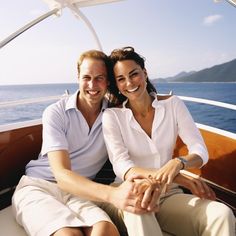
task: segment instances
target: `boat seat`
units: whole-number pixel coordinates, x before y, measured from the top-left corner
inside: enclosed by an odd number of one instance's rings
[[[12,213],[12,207],[10,206],[0,211],[0,235],[5,236],[3,235],[16,236],[27,236],[27,234],[23,228],[17,223]]]
[[[0,235],[2,236],[6,235],[7,236],[27,236],[27,234],[23,228],[17,223],[12,213],[12,207],[10,206],[2,210],[0,210]],[[163,236],[171,236],[170,234],[163,232]]]

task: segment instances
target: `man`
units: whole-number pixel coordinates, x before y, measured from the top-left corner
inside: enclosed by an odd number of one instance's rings
[[[118,236],[119,232],[107,214],[93,202],[109,203],[114,206],[123,210],[135,213],[144,213],[148,211],[144,209],[136,202],[140,201],[134,193],[133,189],[138,187],[133,181],[137,176],[131,178],[118,187],[109,186],[93,182],[92,180],[103,165],[107,159],[107,153],[103,139],[101,121],[103,111],[107,106],[107,102],[104,96],[107,92],[109,71],[109,62],[108,58],[103,52],[92,50],[82,54],[78,63],[78,73],[80,89],[69,98],[64,98],[46,109],[43,115],[43,143],[41,152],[38,159],[30,161],[26,167],[26,175],[22,177],[17,187],[13,197],[13,209],[17,222],[23,226],[29,235],[42,236],[51,235],[55,236],[70,235],[93,235],[100,236],[105,235]],[[148,187],[154,191],[155,185]]]

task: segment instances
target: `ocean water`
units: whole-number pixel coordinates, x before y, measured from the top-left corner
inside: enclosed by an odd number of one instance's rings
[[[213,100],[232,104],[236,104],[236,83],[159,83],[155,85],[159,93],[169,93],[171,90],[175,95],[188,96]],[[0,102],[31,98],[35,98],[47,96],[62,95],[67,89],[71,93],[75,92],[78,88],[78,84],[43,84],[41,85],[24,85],[0,86]],[[185,102],[196,123],[197,122],[236,133],[236,111],[203,104],[189,102]],[[45,102],[41,103],[26,105],[21,105],[16,107],[0,108],[0,125],[5,124],[41,118],[43,110],[52,102]]]

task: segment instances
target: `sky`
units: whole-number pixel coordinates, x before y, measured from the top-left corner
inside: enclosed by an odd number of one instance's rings
[[[103,51],[108,54],[114,49],[126,46],[133,46],[137,52],[146,58],[146,67],[150,79],[173,76],[183,71],[197,71],[232,60],[236,58],[236,8],[222,0],[217,3],[213,0],[125,0],[114,3],[82,8],[81,12],[87,17],[95,29],[102,45]],[[83,22],[74,16],[69,9],[63,9],[60,17],[50,17],[18,37],[0,50],[0,85],[51,83],[77,83],[76,63],[79,56],[83,51],[98,48],[91,33]],[[13,0],[11,1],[2,1],[0,11],[0,40],[4,39],[19,28],[39,16],[50,10],[43,0]]]

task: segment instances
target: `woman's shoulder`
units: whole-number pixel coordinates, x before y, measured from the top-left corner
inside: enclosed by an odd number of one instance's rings
[[[167,102],[179,101],[180,100],[178,96],[171,94],[157,94],[157,99],[158,101]]]
[[[160,101],[164,101],[168,99],[173,97],[174,95],[171,94],[171,95],[166,94],[168,95],[164,94],[157,94],[157,100]]]
[[[157,100],[159,104],[162,104],[167,107],[178,107],[182,105],[183,103],[183,101],[176,95],[171,94],[169,95],[164,95],[160,94],[162,95],[157,94]]]

